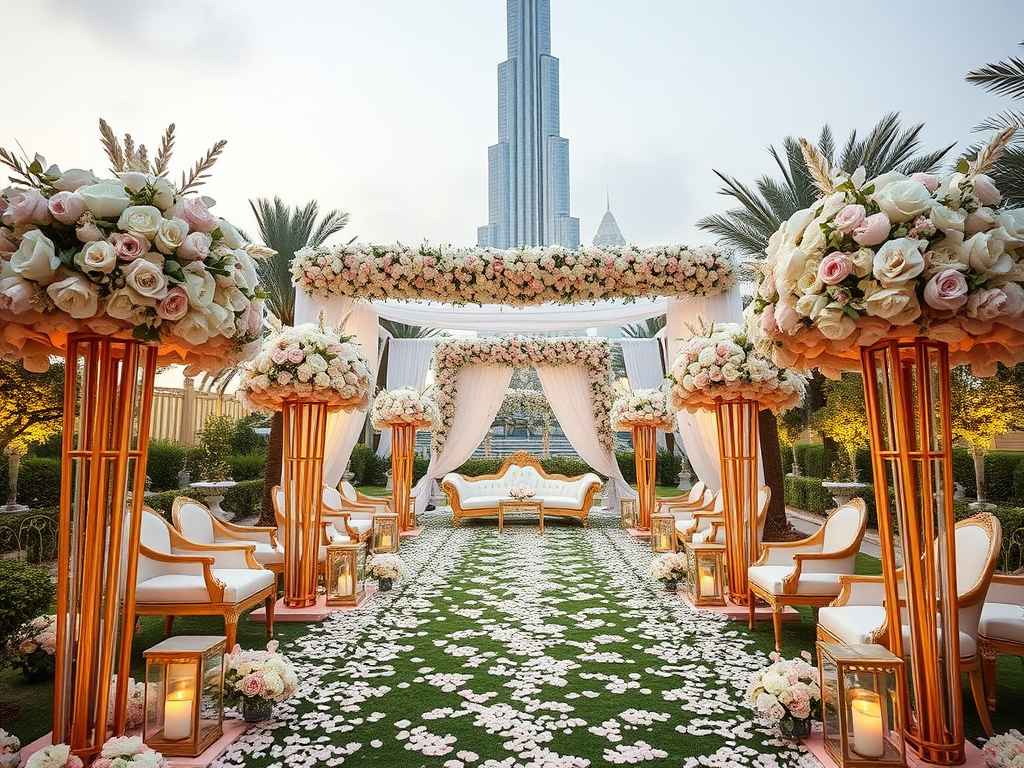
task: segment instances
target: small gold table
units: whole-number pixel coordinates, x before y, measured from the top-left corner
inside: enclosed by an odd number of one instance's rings
[[[498,511],[498,530],[499,534],[503,532],[503,518],[506,513],[531,513],[536,512],[539,517],[539,532],[543,534],[544,528],[544,512],[543,501],[538,499],[527,499],[521,500],[509,498],[499,500]]]

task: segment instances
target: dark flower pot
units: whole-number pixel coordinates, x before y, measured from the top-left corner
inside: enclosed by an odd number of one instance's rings
[[[378,587],[381,592],[386,592],[391,590],[393,586],[393,579],[387,578],[380,578],[378,581]]]
[[[665,591],[670,592],[677,592],[678,581],[664,581],[664,587]]]
[[[262,722],[271,718],[273,714],[273,701],[261,698],[243,698],[240,708],[241,712],[244,721],[250,723]]]
[[[48,666],[44,667],[36,667],[31,669],[24,667],[21,668],[22,675],[27,681],[35,683],[49,680],[55,678],[55,670],[53,666]]]
[[[782,738],[789,740],[809,737],[811,732],[811,726],[812,722],[811,718],[805,718],[799,719],[787,714],[779,721],[778,726]]]

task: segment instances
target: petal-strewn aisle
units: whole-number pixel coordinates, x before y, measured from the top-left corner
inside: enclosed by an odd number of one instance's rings
[[[590,529],[550,522],[543,536],[532,526],[506,523],[504,535],[482,523],[453,530],[450,515],[431,515],[423,535],[402,545],[409,576],[391,594],[376,595],[366,609],[336,614],[284,649],[298,666],[301,688],[297,699],[275,707],[276,719],[252,731],[230,749],[217,765],[290,766],[571,766],[638,764],[657,766],[736,765],[819,765],[812,757],[774,739],[772,727],[753,721],[743,698],[751,671],[767,665],[765,654],[752,650],[740,626],[705,612],[694,612],[647,577],[650,549],[625,536],[611,517],[593,517]]]

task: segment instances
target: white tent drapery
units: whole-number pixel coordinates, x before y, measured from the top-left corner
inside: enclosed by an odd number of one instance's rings
[[[388,361],[385,388],[390,391],[408,386],[423,389],[433,356],[434,338],[391,338],[387,340],[388,350]],[[386,429],[381,432],[376,454],[382,457],[391,454],[391,431]]]
[[[628,381],[631,389],[658,389],[663,385],[665,374],[660,342],[657,338],[623,338],[619,340]],[[658,448],[667,448],[665,432],[657,431]]]

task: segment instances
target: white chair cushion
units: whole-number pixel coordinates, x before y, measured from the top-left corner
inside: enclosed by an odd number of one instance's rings
[[[978,630],[978,634],[990,639],[1018,643],[1024,646],[1024,607],[1018,604],[994,603],[985,602]]]
[[[881,606],[855,605],[823,607],[818,612],[818,625],[845,644],[867,644],[871,642],[871,634],[884,624],[886,618],[885,609]]]
[[[215,536],[209,511],[195,503],[186,503],[179,506],[177,518],[179,529],[183,536],[193,542],[207,544],[214,543]]]
[[[748,570],[748,580],[770,594],[780,595],[784,594],[782,581],[792,573],[794,568],[787,566],[762,565],[764,566],[751,566]],[[798,594],[819,596],[832,595],[839,595],[840,587],[837,573],[806,573],[802,572],[797,589]]]
[[[464,510],[491,509],[496,513],[499,501],[506,497],[480,495],[482,496],[471,496],[467,498],[460,497],[461,501],[461,505]]]
[[[210,599],[205,580],[200,576],[169,574],[155,577],[139,583],[136,588],[136,601],[142,603],[164,603],[168,604],[209,603]],[[212,569],[213,576],[225,584],[224,599],[225,603],[238,603],[274,583],[274,574],[266,570]]]
[[[977,644],[975,638],[963,632],[959,632],[960,642],[960,654],[962,659],[967,659],[977,655]],[[902,630],[904,652],[906,653],[910,647],[910,630],[909,626],[903,625]],[[942,637],[942,632],[940,628],[938,635],[939,642],[941,643]]]
[[[824,524],[824,532],[822,540],[821,552],[826,553],[843,551],[849,547],[856,541],[860,527],[860,516],[858,510],[851,506],[842,506],[830,515]]]

